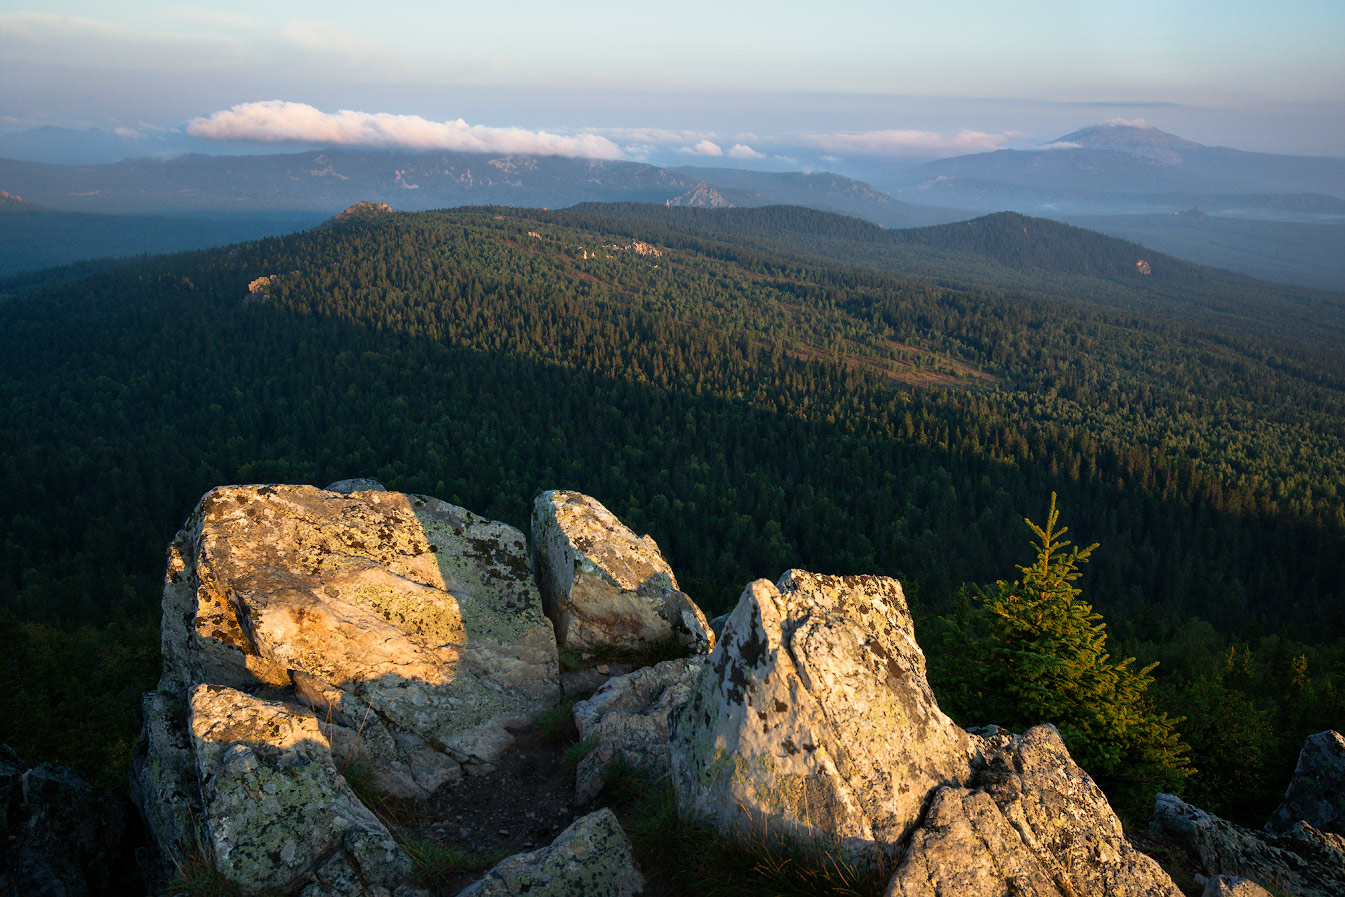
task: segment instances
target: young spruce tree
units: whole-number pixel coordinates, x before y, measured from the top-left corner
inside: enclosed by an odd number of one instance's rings
[[[1013,583],[999,581],[987,587],[972,587],[972,601],[964,599],[949,626],[941,663],[950,713],[970,724],[997,723],[1017,731],[1042,722],[1055,724],[1076,761],[1100,781],[1145,789],[1175,789],[1194,771],[1175,728],[1178,721],[1156,711],[1147,696],[1154,664],[1137,669],[1133,658],[1113,662],[1106,649],[1106,626],[1074,585],[1096,544],[1081,549],[1063,538],[1068,528],[1057,526],[1059,516],[1053,492],[1045,528],[1025,519],[1034,536],[1035,562],[1018,568],[1022,576]]]

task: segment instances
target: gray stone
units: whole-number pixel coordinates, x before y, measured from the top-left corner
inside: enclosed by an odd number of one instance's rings
[[[1345,737],[1338,732],[1327,730],[1308,737],[1301,751],[1295,771],[1282,802],[1265,826],[1267,831],[1277,834],[1287,834],[1300,821],[1306,822],[1319,831],[1345,835]]]
[[[1306,897],[1338,897],[1345,892],[1345,864],[1338,849],[1313,835],[1309,828],[1300,829],[1297,837],[1274,835],[1243,828],[1185,803],[1173,795],[1158,794],[1151,826],[1154,831],[1177,841],[1198,857],[1208,875],[1232,875],[1248,879],[1269,890]]]
[[[889,886],[888,897],[934,897],[948,894],[963,897],[1000,897],[1007,894],[1058,897],[1101,893],[1115,897],[1180,897],[1180,891],[1153,860],[1131,847],[1103,794],[1087,774],[1073,762],[1057,732],[1051,726],[1038,726],[1011,740],[989,758],[968,788],[939,787]]]
[[[459,893],[461,897],[631,897],[644,889],[644,880],[634,864],[630,843],[611,809],[604,808],[577,820],[568,827],[547,847],[507,858],[488,871],[485,876]]]
[[[547,615],[553,621],[558,642],[565,648],[586,655],[603,646],[634,650],[673,637],[695,653],[707,653],[715,641],[702,612],[678,586],[674,575],[651,536],[638,537],[597,500],[576,492],[548,491],[536,497],[532,523],[534,566]]]
[[[671,771],[670,745],[670,718],[689,697],[692,682],[705,662],[703,656],[668,661],[608,680],[590,699],[574,704],[573,715],[582,741],[594,745],[576,768],[576,800],[583,805],[596,797],[604,784],[608,767],[616,761],[627,763],[658,781],[667,779]]]
[[[367,478],[350,478],[334,482],[323,488],[327,491],[348,494],[365,491],[373,491],[384,492],[388,491],[384,485],[375,479]]]
[[[874,576],[832,577],[791,569],[776,586],[762,579],[748,586],[726,624],[722,638],[693,684],[691,697],[674,721],[671,754],[679,805],[684,813],[708,821],[725,834],[753,835],[767,832],[807,842],[825,841],[851,856],[893,855],[921,817],[928,793],[941,784],[966,784],[981,746],[940,711],[926,680],[925,663],[899,583]]]
[[[190,696],[191,728],[206,815],[206,835],[217,869],[250,895],[291,888],[318,875],[336,882],[341,876],[339,869],[328,869],[327,860],[337,852],[352,867],[351,874],[372,886],[394,885],[409,877],[414,866],[385,827],[358,799],[338,773],[316,717],[311,712],[281,703],[261,700],[233,689],[200,684]]]

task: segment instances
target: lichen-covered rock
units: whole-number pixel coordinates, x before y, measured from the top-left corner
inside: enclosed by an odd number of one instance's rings
[[[146,696],[144,735],[133,773],[133,790],[160,851],[171,861],[190,840],[190,819],[200,817],[213,835],[266,821],[226,802],[202,779],[208,765],[235,761],[209,757],[211,739],[191,738],[189,712],[198,728],[210,721],[190,705],[202,686],[250,695],[320,728],[323,754],[338,772],[359,763],[372,774],[374,786],[397,797],[424,798],[474,770],[488,770],[513,741],[510,729],[525,726],[559,698],[559,665],[553,630],[542,610],[521,532],[433,498],[382,491],[367,482],[345,493],[300,486],[244,486],[215,488],[204,497],[170,547],[163,603],[163,669],[158,691]],[[355,858],[364,841],[356,827],[342,836],[342,855]],[[332,865],[324,874],[335,888],[349,876]]]
[[[1268,889],[1301,897],[1338,897],[1345,892],[1345,863],[1340,852],[1330,841],[1314,837],[1310,827],[1300,826],[1296,836],[1279,836],[1243,828],[1185,803],[1173,795],[1158,794],[1151,828],[1178,841],[1197,857],[1208,875],[1233,875],[1248,879]]]
[[[459,893],[458,897],[630,897],[644,889],[644,879],[635,867],[630,843],[611,809],[604,808],[577,820],[568,827],[547,847],[510,857],[500,862],[476,882]]]
[[[1086,894],[1105,894],[1114,897],[1180,897],[1180,891],[1154,861],[1131,847],[1101,790],[1071,758],[1055,729],[1040,725],[1011,740],[988,759],[968,787],[939,787],[888,888],[888,897],[999,897],[1006,894],[1058,897]]]
[[[671,772],[670,745],[670,718],[689,697],[692,683],[705,661],[702,656],[668,661],[608,680],[589,700],[574,704],[573,715],[582,741],[594,745],[576,768],[576,798],[582,805],[596,797],[605,781],[607,768],[619,760],[642,771],[656,780],[665,780]]]
[[[325,719],[362,737],[360,750],[377,757],[386,773],[383,784],[403,796],[423,796],[457,775],[453,763],[489,765],[512,741],[506,727],[523,725],[558,700],[559,672],[554,638],[531,577],[523,536],[518,531],[433,498],[375,491],[340,494],[303,486],[220,487],[207,494],[172,548],[164,602],[165,673],[159,689],[171,696],[201,682],[243,688],[292,686]],[[429,762],[422,749],[431,744],[446,755],[440,763]]]
[[[678,586],[674,575],[651,536],[638,537],[597,500],[576,492],[548,491],[536,497],[532,521],[534,565],[547,616],[553,621],[558,642],[564,647],[584,655],[604,646],[633,649],[674,637],[694,652],[707,653],[715,641],[703,613]]]
[[[1270,893],[1255,883],[1240,877],[1228,875],[1218,875],[1208,879],[1201,897],[1273,897]]]
[[[1278,834],[1288,834],[1298,822],[1305,822],[1321,832],[1345,835],[1345,736],[1329,730],[1307,737],[1301,751],[1295,771],[1282,802],[1265,826],[1267,831]]]
[[[381,822],[357,798],[336,769],[328,743],[313,713],[291,705],[262,700],[229,688],[200,684],[190,693],[190,722],[206,817],[205,832],[217,869],[250,895],[291,888],[312,878],[337,853],[362,882],[377,886],[396,885],[410,876],[414,866]]]
[[[672,762],[680,809],[729,833],[785,835],[808,841],[824,840],[857,857],[894,853],[922,814],[928,793],[940,784],[965,784],[980,744],[941,713],[926,680],[925,663],[899,583],[876,576],[835,577],[790,570],[774,585],[762,579],[749,585],[725,625],[723,637],[693,684],[692,694],[673,724]]]

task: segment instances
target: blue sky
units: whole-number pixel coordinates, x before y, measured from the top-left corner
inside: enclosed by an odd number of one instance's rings
[[[233,2],[227,9],[187,2],[68,0],[0,0],[0,127],[10,130],[42,124],[176,133],[190,126],[197,141],[291,137],[296,144],[327,139],[480,141],[622,157],[790,167],[858,156],[896,161],[1040,143],[1087,124],[1138,118],[1198,141],[1262,150],[1345,156],[1345,2],[1029,2],[1017,4],[974,2],[745,2],[686,0],[673,4],[499,0],[492,2]]]

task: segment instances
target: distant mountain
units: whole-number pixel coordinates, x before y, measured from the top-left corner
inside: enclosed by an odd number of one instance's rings
[[[695,174],[716,187],[736,206],[794,205],[857,216],[887,227],[915,227],[967,219],[981,213],[963,208],[942,208],[897,200],[864,182],[829,172],[798,172],[776,173],[741,169],[680,167],[672,170],[685,175]]]
[[[55,210],[103,215],[188,216],[201,221],[244,215],[263,228],[270,222],[277,228],[236,235],[238,240],[293,230],[293,220],[323,219],[362,202],[381,203],[400,212],[480,204],[558,209],[585,202],[679,203],[715,207],[789,203],[854,214],[887,226],[918,226],[970,217],[960,210],[915,206],[887,196],[862,182],[826,173],[772,173],[692,168],[672,170],[639,163],[554,157],[378,150],[334,149],[283,154],[226,156],[192,154],[173,157],[128,159],[99,165],[67,165],[0,159],[0,188]],[[95,217],[47,220],[69,252],[53,253],[51,229],[12,230],[0,255],[0,270],[13,271],[101,256],[217,245],[217,227],[183,228],[182,234],[198,234],[206,243],[161,242],[174,229],[143,217],[111,228]],[[136,242],[134,228],[147,227],[147,241]]]
[[[937,160],[917,168],[895,194],[909,201],[946,205],[985,205],[1031,212],[1052,211],[1044,206],[1067,207],[1078,214],[1089,211],[1128,212],[1140,196],[1169,195],[1180,209],[1184,196],[1198,194],[1256,194],[1311,193],[1345,199],[1345,159],[1268,154],[1205,146],[1154,128],[1114,125],[1085,128],[1033,150],[1003,150]]]
[[[664,203],[693,192],[702,182],[732,205],[799,204],[860,215],[888,226],[912,226],[956,219],[961,214],[944,209],[915,208],[858,181],[832,174],[742,172],[724,169],[666,169],[640,163],[541,156],[375,150],[333,149],[257,156],[211,156],[194,154],[168,158],[141,158],[100,165],[56,165],[0,159],[0,188],[21,194],[36,202],[67,211],[157,214],[167,212],[312,211],[330,215],[361,200],[383,202],[400,211],[484,204],[552,208],[592,201],[626,201]]]

